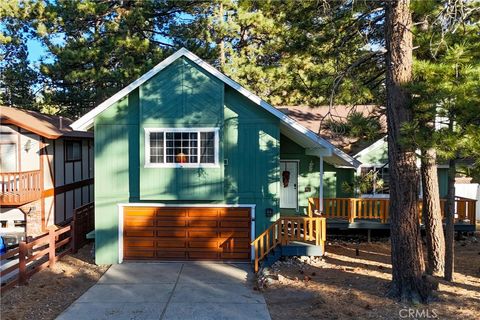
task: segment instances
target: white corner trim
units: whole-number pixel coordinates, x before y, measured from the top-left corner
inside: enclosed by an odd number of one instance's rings
[[[144,168],[220,168],[219,157],[219,127],[203,127],[181,128],[159,128],[149,127],[144,129]],[[198,133],[198,137],[197,146],[198,148],[197,155],[200,162],[200,132],[214,132],[214,163],[186,163],[182,164],[178,163],[150,163],[150,132],[163,132],[164,134],[168,132],[194,132]],[[166,152],[166,138],[164,135],[164,152]]]
[[[207,208],[211,207],[216,208],[250,208],[251,214],[251,242],[255,241],[256,213],[256,204],[202,204],[176,204],[154,203],[117,203],[118,211],[118,263],[123,263],[123,240],[124,218],[124,208],[127,207],[190,207]],[[251,259],[254,260],[254,249],[251,245]]]
[[[284,123],[295,130],[305,135],[312,141],[325,148],[333,150],[334,153],[342,159],[356,168],[361,163],[356,160],[310,130],[301,125],[297,122],[263,100],[262,99],[222,73],[196,55],[184,48],[182,48],[158,64],[152,69],[130,84],[102,103],[70,125],[75,130],[86,130],[92,127],[94,123],[94,118],[114,103],[127,95],[179,58],[183,56],[187,58],[202,68],[209,73],[234,89],[253,102],[269,112],[278,118]]]

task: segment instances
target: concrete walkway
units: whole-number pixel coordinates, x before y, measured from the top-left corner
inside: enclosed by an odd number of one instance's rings
[[[251,266],[239,264],[202,263],[188,263],[126,263],[112,266],[102,277],[98,282],[85,293],[57,318],[61,320],[84,319],[114,319],[118,320],[129,319],[179,319],[183,320],[192,319],[226,319],[230,320],[241,319],[271,319],[268,311],[263,295],[253,290],[251,284]]]

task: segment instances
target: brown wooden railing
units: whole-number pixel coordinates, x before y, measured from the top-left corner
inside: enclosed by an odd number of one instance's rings
[[[259,269],[259,264],[273,249],[279,245],[285,245],[292,241],[312,242],[322,247],[323,251],[325,250],[326,231],[326,222],[325,218],[315,217],[281,217],[251,243],[254,249],[254,269],[257,273]]]
[[[352,223],[357,219],[376,219],[385,224],[389,219],[389,199],[381,198],[325,198],[323,202],[323,212],[321,216],[328,218],[344,219]],[[455,197],[456,211],[456,215],[455,222],[466,221],[471,224],[475,224],[476,200],[459,197]],[[308,198],[308,217],[318,216],[319,198]],[[445,208],[446,200],[441,198],[441,208],[442,216],[445,217]],[[422,204],[420,200],[418,204],[421,220]]]
[[[0,205],[20,205],[40,199],[42,186],[41,187],[40,170],[35,171],[17,172],[1,172],[0,175],[1,192],[0,197]]]
[[[2,266],[0,274],[2,281],[0,290],[2,293],[6,290],[18,284],[22,285],[26,284],[29,278],[35,273],[44,269],[49,266],[53,266],[57,260],[71,251],[71,224],[57,230],[54,225],[50,228],[48,233],[42,235],[28,242],[20,242],[18,247],[9,250],[4,254],[0,256],[0,260]]]

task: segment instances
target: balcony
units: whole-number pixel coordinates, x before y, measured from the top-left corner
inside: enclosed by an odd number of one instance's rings
[[[41,175],[39,170],[34,171],[18,172],[4,172],[0,173],[1,194],[0,197],[0,205],[5,206],[18,206],[40,199],[42,191],[41,188]]]

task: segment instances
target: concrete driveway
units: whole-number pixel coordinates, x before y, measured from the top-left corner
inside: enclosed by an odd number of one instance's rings
[[[245,264],[227,264],[199,262],[200,263],[126,263],[112,266],[102,277],[99,281],[78,299],[56,319],[64,320],[82,319],[114,319],[118,320],[129,319],[228,319],[271,319],[268,311],[263,295],[252,289],[251,280],[252,275],[250,266]]]

